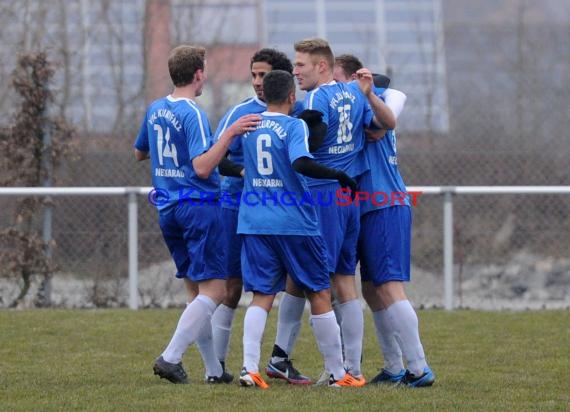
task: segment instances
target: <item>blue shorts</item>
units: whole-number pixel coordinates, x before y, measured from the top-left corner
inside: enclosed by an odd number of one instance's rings
[[[221,207],[221,220],[225,230],[224,243],[223,247],[227,252],[226,272],[229,278],[242,278],[241,261],[242,235],[238,235],[237,230],[239,209],[232,209]]]
[[[186,201],[176,205],[164,212],[159,213],[159,223],[164,239],[177,268],[176,278],[188,278],[195,282],[212,279],[226,279],[225,265],[227,252],[223,247],[223,239],[224,231],[220,216],[220,208],[217,203],[211,204],[205,202],[201,204]]]
[[[375,286],[391,281],[410,281],[411,245],[411,227],[412,215],[410,206],[394,206],[372,211],[362,216],[360,233],[358,245],[358,253],[361,264],[361,281],[372,281]]]
[[[310,191],[316,206],[320,230],[326,245],[327,253],[327,264],[329,272],[347,275],[354,275],[356,270],[356,262],[357,264],[356,251],[360,224],[359,207],[352,202],[350,205],[341,206],[336,204],[336,192],[341,186],[337,183],[331,183],[329,184],[312,187]]]
[[[279,235],[243,235],[242,262],[244,290],[257,292],[263,294],[272,295],[285,290],[287,273],[297,286],[305,290],[316,292],[330,288],[330,275],[322,263],[327,256],[323,239],[319,236]]]

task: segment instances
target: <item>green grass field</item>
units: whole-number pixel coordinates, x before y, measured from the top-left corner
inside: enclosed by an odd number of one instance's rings
[[[211,386],[203,383],[203,367],[196,349],[192,347],[185,356],[184,363],[191,380],[191,385],[173,385],[152,375],[152,363],[169,339],[181,310],[34,310],[16,311],[0,311],[0,411],[94,410],[99,411],[144,410],[275,411],[413,410],[526,411],[570,410],[570,311],[539,311],[535,312],[419,311],[420,325],[424,347],[437,379],[434,387],[418,389],[375,387],[340,389],[292,386],[280,381],[269,381],[271,388],[267,391],[241,387],[237,384]],[[303,372],[317,379],[321,370],[322,361],[308,323],[304,322],[294,356],[295,364]],[[370,314],[367,310],[363,368],[366,378],[373,378],[381,364]],[[229,368],[237,374],[241,364],[241,335],[243,315],[242,309],[236,317]],[[273,311],[268,322],[262,356],[262,368],[269,355],[275,332],[276,311]]]

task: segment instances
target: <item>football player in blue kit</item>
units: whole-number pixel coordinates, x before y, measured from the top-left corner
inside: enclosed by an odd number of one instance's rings
[[[240,260],[242,243],[241,237],[237,233],[237,223],[240,199],[240,195],[243,190],[243,160],[242,139],[235,139],[230,146],[228,152],[228,158],[240,168],[231,175],[224,178],[221,185],[223,196],[220,202],[222,222],[225,228],[225,247],[228,251],[226,271],[228,275],[226,286],[227,293],[225,298],[215,311],[212,319],[213,337],[216,354],[225,372],[233,320],[242,292],[242,273]],[[251,80],[255,95],[244,100],[227,111],[219,123],[215,136],[221,136],[232,123],[242,116],[247,114],[264,112],[267,108],[263,91],[263,77],[272,70],[282,70],[292,73],[293,67],[288,57],[281,51],[270,48],[263,48],[254,53],[250,60]],[[273,376],[286,379],[289,383],[298,384],[310,383],[310,379],[303,375],[287,362],[281,362],[272,370]],[[301,114],[303,107],[302,102],[295,102],[292,108],[291,116],[297,116]],[[300,301],[296,300],[297,305],[292,309],[302,313],[305,306],[305,298]]]
[[[368,69],[360,69],[358,82],[347,84],[335,82],[333,78],[334,55],[327,41],[322,39],[306,39],[295,43],[294,74],[301,90],[307,91],[304,101],[305,108],[322,112],[322,121],[327,125],[327,134],[321,145],[312,152],[316,160],[324,165],[342,170],[355,179],[369,169],[363,151],[365,140],[364,129],[372,124],[380,128],[391,129],[395,127],[395,119],[391,111],[372,91],[372,75]],[[340,186],[333,180],[309,179],[308,183],[313,198],[326,199],[317,205],[320,229],[327,247],[327,270],[331,273],[333,292],[339,303],[336,312],[339,318],[344,347],[345,367],[363,386],[365,381],[360,368],[364,325],[363,312],[355,282],[356,250],[360,222],[358,207],[353,203],[341,205],[337,202]],[[290,330],[296,330],[292,325],[301,320],[298,314],[292,312],[288,324]],[[292,283],[287,283],[287,294],[300,298],[301,296]],[[325,383],[330,371],[325,371],[317,383]],[[267,368],[279,358],[273,356]],[[289,357],[291,353],[282,353],[281,357]]]
[[[134,145],[136,160],[144,160],[150,158],[154,193],[152,200],[158,210],[159,224],[165,241],[177,268],[176,276],[191,284],[189,291],[197,288],[197,294],[182,313],[175,331],[167,347],[154,363],[154,373],[174,383],[188,383],[187,375],[181,363],[184,353],[191,344],[197,342],[206,367],[206,381],[210,383],[229,382],[224,377],[222,368],[215,356],[211,333],[211,315],[225,295],[225,250],[221,248],[223,231],[217,199],[220,195],[219,178],[217,166],[224,157],[233,138],[247,131],[254,130],[259,120],[259,115],[250,115],[239,118],[224,132],[214,145],[206,113],[195,103],[195,98],[201,95],[206,78],[206,50],[200,46],[181,45],[172,50],[168,60],[168,68],[174,87],[171,94],[153,102],[147,110]],[[204,202],[204,194],[208,200]]]
[[[384,365],[380,373],[371,380],[371,384],[404,384],[411,387],[420,387],[431,386],[435,380],[435,376],[426,361],[423,347],[419,335],[418,318],[405,293],[404,282],[410,282],[411,250],[411,226],[412,218],[410,202],[407,196],[395,201],[391,194],[407,192],[398,165],[395,130],[371,131],[376,135],[376,139],[368,139],[365,148],[365,154],[371,168],[360,177],[359,190],[370,194],[378,192],[387,194],[389,199],[380,199],[374,202],[368,200],[360,203],[361,225],[358,246],[358,253],[361,263],[362,293],[372,312],[377,336],[384,359]],[[336,57],[334,75],[338,82],[347,82],[355,79],[357,71],[363,66],[360,60],[351,54]],[[390,89],[382,88],[375,88],[375,93],[384,100],[397,119],[403,109],[406,99],[405,94],[397,90]],[[403,366],[406,359],[407,369]]]
[[[323,166],[314,161],[308,147],[308,130],[305,121],[288,116],[295,99],[295,85],[293,76],[286,71],[272,70],[264,76],[263,87],[268,109],[261,114],[262,119],[255,131],[245,133],[242,138],[245,171],[244,186],[238,220],[238,233],[243,235],[242,266],[244,289],[253,292],[253,298],[245,314],[243,342],[244,354],[240,382],[243,386],[253,386],[265,389],[269,387],[258,372],[262,338],[267,318],[276,294],[284,289],[287,273],[298,287],[303,290],[311,305],[310,322],[325,363],[325,367],[330,373],[328,384],[335,387],[359,386],[358,382],[343,368],[340,333],[331,305],[329,272],[322,263],[326,258],[325,244],[320,233],[315,205],[305,198],[309,191],[305,176],[335,180],[339,182],[339,187],[349,187],[353,192],[356,188],[354,180],[340,170]]]

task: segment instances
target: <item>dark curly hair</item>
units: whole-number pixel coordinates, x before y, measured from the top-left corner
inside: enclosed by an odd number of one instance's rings
[[[257,62],[264,62],[272,66],[272,70],[282,70],[287,72],[292,73],[293,69],[293,66],[287,55],[280,51],[276,49],[268,48],[263,48],[255,53],[252,57],[250,66]]]

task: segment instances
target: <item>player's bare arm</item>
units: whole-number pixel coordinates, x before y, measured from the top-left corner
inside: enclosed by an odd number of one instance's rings
[[[149,153],[150,152],[141,151],[137,149],[134,150],[135,159],[138,161],[140,161],[145,160],[150,158]]]
[[[373,91],[373,79],[372,74],[368,68],[362,68],[356,72],[357,76],[357,81],[361,90],[368,100],[374,114],[374,123],[378,128],[391,130],[396,127],[396,119],[393,112],[391,110],[379,97],[377,97]]]
[[[394,89],[388,89],[381,95],[384,99],[385,103],[392,112],[397,120],[402,111],[406,101],[407,97],[404,93],[398,90]],[[381,139],[385,136],[387,129],[369,129],[365,129],[366,139],[371,142],[377,141]]]

